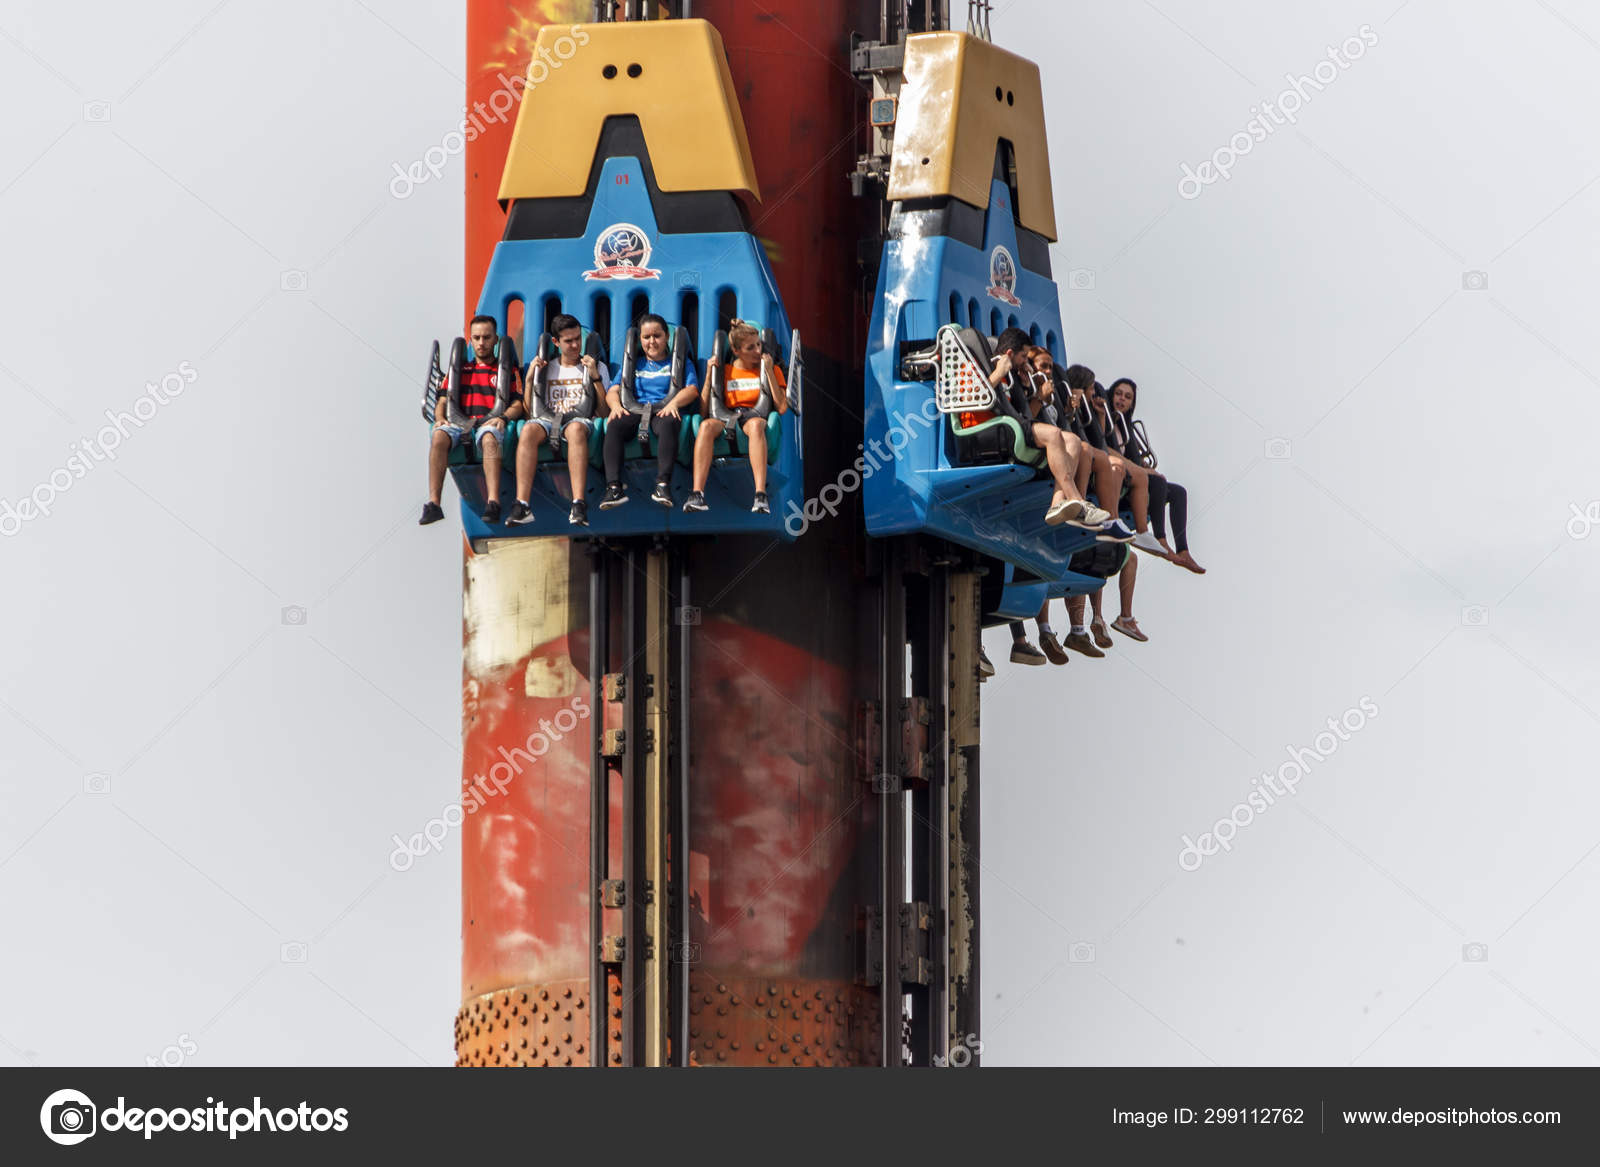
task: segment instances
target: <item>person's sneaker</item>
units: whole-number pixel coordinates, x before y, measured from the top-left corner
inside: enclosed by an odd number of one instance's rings
[[[585,500],[580,499],[573,502],[569,515],[569,525],[588,526],[587,505]]]
[[[1051,663],[1057,665],[1065,665],[1068,661],[1069,657],[1052,631],[1051,633],[1040,634],[1040,646]]]
[[[431,502],[425,503],[419,521],[419,525],[427,525],[441,520],[445,517],[442,508],[439,504]]]
[[[501,507],[498,500],[490,500],[479,516],[485,524],[499,524],[501,517]]]
[[[770,507],[767,493],[764,491],[757,491],[754,495],[754,499],[751,509],[751,513],[770,514]]]
[[[980,682],[985,681],[995,674],[995,668],[980,644],[978,651],[978,673]]]
[[[1132,616],[1119,616],[1110,627],[1139,642],[1146,642],[1149,638],[1138,626],[1137,622]]]
[[[705,500],[703,492],[699,491],[691,491],[682,508],[684,512],[695,513],[705,512],[710,509]]]
[[[1089,628],[1095,642],[1102,649],[1112,647],[1114,642],[1110,635],[1105,621],[1101,618],[1092,619]]]
[[[1131,543],[1134,548],[1160,558],[1169,558],[1169,551],[1161,545],[1152,532],[1148,531],[1137,533]]]
[[[1064,640],[1065,647],[1089,657],[1101,658],[1106,655],[1101,649],[1097,647],[1087,632],[1071,632]]]
[[[1080,518],[1088,505],[1083,499],[1068,499],[1064,498],[1053,503],[1046,513],[1045,523],[1050,526],[1054,526]]]
[[[1124,543],[1132,541],[1136,533],[1126,525],[1121,519],[1110,519],[1100,527],[1096,535],[1096,540],[1104,542],[1120,542]]]
[[[1113,517],[1110,513],[1092,504],[1085,503],[1084,512],[1073,518],[1063,520],[1069,525],[1088,530],[1097,530]]]
[[[669,508],[673,505],[669,483],[662,481],[657,481],[650,497],[650,501]]]
[[[518,499],[514,503],[507,519],[507,525],[521,525],[529,523],[533,520],[533,515],[528,504]]]
[[[1015,664],[1021,664],[1033,666],[1044,666],[1047,662],[1046,655],[1026,640],[1014,642],[1010,655],[1010,661]]]
[[[626,501],[626,492],[621,482],[614,482],[607,485],[604,495],[599,505],[601,510],[610,509],[623,505]]]

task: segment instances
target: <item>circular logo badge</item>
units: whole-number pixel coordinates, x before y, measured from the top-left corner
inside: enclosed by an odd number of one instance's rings
[[[1016,279],[1016,267],[1014,259],[1008,249],[1002,245],[998,245],[992,250],[989,261],[990,275],[990,285],[987,289],[987,294],[991,297],[1013,306],[1019,305],[1020,301],[1014,294]]]
[[[649,238],[642,229],[630,223],[620,223],[607,227],[597,238],[594,250],[595,270],[584,273],[586,279],[644,279],[659,278],[660,272],[647,267],[652,248]]]
[[[43,1131],[53,1142],[63,1145],[76,1145],[95,1134],[97,1125],[97,1107],[84,1093],[70,1089],[61,1089],[50,1094],[41,1107],[40,1120]]]

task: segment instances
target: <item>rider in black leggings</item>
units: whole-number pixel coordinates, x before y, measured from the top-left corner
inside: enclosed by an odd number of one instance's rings
[[[1170,561],[1198,574],[1204,574],[1205,569],[1196,562],[1188,550],[1187,529],[1188,498],[1186,488],[1152,469],[1150,473],[1150,523],[1158,541],[1167,546],[1166,514],[1169,509],[1176,550],[1170,556]],[[1130,379],[1122,377],[1112,384],[1110,394],[1114,407],[1127,422],[1127,449],[1124,453],[1129,459],[1148,466],[1154,463],[1154,457],[1133,425],[1137,396],[1137,384]]]

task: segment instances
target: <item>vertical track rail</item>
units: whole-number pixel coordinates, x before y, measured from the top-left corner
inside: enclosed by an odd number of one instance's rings
[[[642,739],[643,707],[638,662],[640,653],[637,593],[638,567],[637,554],[631,548],[623,554],[621,674],[625,682],[622,725],[625,735],[620,762],[622,793],[622,835],[624,904],[624,946],[621,981],[623,1009],[622,1034],[625,1066],[642,1066],[643,1034],[640,1024],[641,967],[645,942],[643,864],[637,823],[642,780],[643,743]]]
[[[668,936],[675,941],[669,976],[672,1061],[679,1066],[689,1066],[689,959],[692,952],[689,817],[690,731],[690,646],[691,610],[689,554],[683,543],[674,543],[670,553],[676,603],[672,612],[675,647],[675,680],[669,722],[675,735],[670,753],[673,767],[669,805],[671,842],[669,864],[673,923]]]
[[[665,1066],[668,1054],[668,970],[671,951],[668,921],[669,891],[668,877],[669,731],[672,696],[670,682],[670,630],[668,552],[658,543],[645,554],[642,610],[643,642],[640,654],[631,664],[630,693],[638,685],[642,734],[639,752],[643,803],[635,825],[641,832],[643,942],[641,952],[643,1065]]]
[[[949,1028],[952,1048],[980,1038],[979,945],[979,744],[980,712],[977,652],[980,629],[980,581],[977,572],[965,570],[948,574],[949,649],[947,683],[947,735],[942,745],[948,759],[947,818],[947,870],[949,877],[945,933]],[[972,1065],[978,1064],[978,1055],[972,1051]]]
[[[911,901],[928,905],[927,926],[927,982],[910,985],[912,1016],[911,1050],[914,1065],[937,1066],[951,1054],[949,995],[948,923],[950,902],[950,747],[948,727],[951,627],[948,567],[934,564],[924,578],[915,581],[912,663],[913,693],[928,700],[927,756],[925,780],[912,790]]]
[[[906,625],[905,619],[904,548],[900,540],[888,540],[883,549],[880,601],[880,662],[881,756],[884,772],[879,796],[879,892],[881,981],[880,985],[881,1031],[880,1065],[893,1068],[904,1064],[903,1010],[904,987],[900,973],[900,910],[905,898],[905,835],[904,800],[901,793],[903,771],[900,710],[905,694]]]
[[[590,775],[590,976],[589,997],[591,1066],[609,1066],[607,1042],[609,1008],[607,970],[603,959],[604,919],[601,885],[609,876],[609,769],[602,751],[604,712],[603,675],[608,667],[609,647],[608,643],[609,621],[606,552],[597,543],[589,546],[589,653],[591,766]]]

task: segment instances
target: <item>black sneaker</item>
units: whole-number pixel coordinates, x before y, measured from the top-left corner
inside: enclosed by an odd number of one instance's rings
[[[430,501],[424,504],[421,516],[418,521],[420,525],[427,525],[442,520],[444,516],[443,510],[439,504]]]
[[[586,500],[580,499],[573,502],[569,515],[569,525],[589,526]]]
[[[768,496],[765,491],[757,491],[754,495],[754,500],[751,509],[751,513],[770,514],[770,509]]]
[[[650,501],[669,508],[673,505],[669,483],[658,480],[650,497]]]
[[[603,498],[599,505],[601,509],[612,509],[622,505],[627,501],[625,487],[619,482],[614,482],[607,485]]]
[[[491,500],[486,505],[480,516],[483,522],[490,524],[499,524],[501,517],[501,507],[498,500]]]
[[[980,682],[985,681],[990,677],[995,675],[995,669],[981,644],[978,650],[978,674]]]
[[[517,499],[514,503],[507,519],[507,525],[522,525],[532,522],[533,516],[529,504]]]
[[[684,512],[694,513],[707,512],[709,508],[701,491],[692,491],[688,497],[683,507]]]

